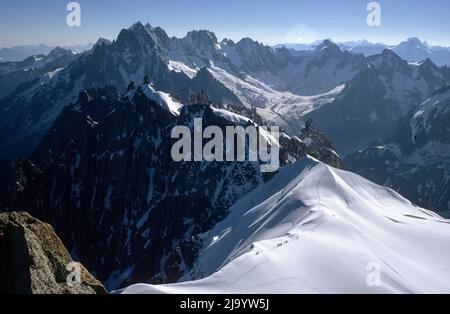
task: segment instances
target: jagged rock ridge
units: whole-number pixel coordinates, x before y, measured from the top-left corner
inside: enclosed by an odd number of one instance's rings
[[[189,269],[195,260],[201,240],[197,236],[211,228],[227,215],[229,207],[269,177],[261,173],[259,162],[174,162],[170,156],[170,150],[174,141],[169,134],[173,126],[182,125],[193,128],[193,118],[202,118],[204,127],[215,125],[223,128],[241,123],[255,123],[244,117],[208,105],[196,104],[178,107],[168,94],[157,92],[149,85],[130,85],[128,93],[121,96],[114,87],[82,91],[77,102],[65,108],[34,153],[27,159],[4,165],[1,191],[3,206],[9,210],[25,209],[52,224],[70,250],[110,288],[115,288],[138,281],[174,282]],[[304,143],[300,138],[283,137],[281,155],[290,157],[283,160],[283,164],[291,163],[308,153],[337,165],[341,162],[333,149],[317,139],[323,137],[320,133],[309,130],[303,135],[312,134],[317,137]]]

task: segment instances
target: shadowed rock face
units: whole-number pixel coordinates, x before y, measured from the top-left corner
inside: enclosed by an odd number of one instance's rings
[[[80,264],[81,285],[68,286],[66,279],[71,272],[65,268],[73,262],[67,250],[50,225],[42,222],[23,212],[14,212],[12,213],[0,213],[0,294],[87,294],[106,293],[105,288]]]
[[[449,125],[450,117],[450,86],[435,91],[433,96],[418,106],[406,116],[400,120],[393,133],[382,142],[376,143],[365,149],[354,153],[346,157],[345,162],[346,168],[365,177],[378,184],[387,186],[395,190],[419,206],[433,210],[443,217],[450,218],[450,129]]]
[[[175,162],[171,157],[171,148],[176,139],[171,139],[171,131],[174,125],[187,126],[192,132],[194,119],[202,117],[203,127],[218,126],[225,132],[226,127],[238,125],[227,115],[221,116],[211,105],[193,104],[182,107],[179,115],[174,115],[144,93],[148,86],[138,86],[132,94],[131,88],[126,95],[119,95],[115,87],[83,91],[77,102],[65,108],[35,152],[29,158],[9,164],[0,165],[0,208],[9,211],[26,210],[36,217],[48,222],[53,226],[67,248],[111,290],[140,282],[163,283],[176,282],[193,266],[201,244],[201,235],[227,216],[229,207],[268,178],[261,173],[259,164],[250,162]],[[282,145],[280,156],[284,156],[282,164],[289,163],[308,154],[320,160],[339,160],[326,140],[310,127],[298,137],[287,137],[279,140]]]

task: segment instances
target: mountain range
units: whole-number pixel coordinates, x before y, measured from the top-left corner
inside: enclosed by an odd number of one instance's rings
[[[449,182],[450,174],[449,170],[450,152],[450,129],[448,123],[450,119],[450,86],[434,92],[434,95],[418,106],[400,121],[395,131],[385,141],[349,155],[345,161],[347,168],[368,178],[373,181],[393,188],[419,205],[427,208],[431,208],[439,212],[446,217],[450,217],[450,187]]]
[[[363,54],[352,50],[365,43],[347,43],[348,49],[327,39],[306,50],[270,47],[246,37],[237,42],[227,39],[220,41],[208,30],[191,31],[183,38],[169,37],[163,29],[138,22],[120,32],[115,40],[99,39],[90,50],[75,54],[70,49],[56,48],[45,54],[32,56],[20,61],[0,63],[0,211],[25,211],[51,224],[75,260],[79,260],[110,290],[127,288],[123,292],[341,292],[449,292],[448,273],[448,221],[437,215],[448,216],[450,211],[448,127],[450,67],[436,65],[429,56],[418,54],[413,48],[419,44],[412,39],[407,44]],[[170,149],[175,140],[170,136],[173,126],[185,126],[192,132],[195,120],[200,118],[204,127],[255,126],[272,147],[279,147],[281,169],[275,175],[261,172],[261,162],[176,162],[171,158]],[[367,283],[367,266],[375,264],[383,268],[384,286],[374,289]],[[269,138],[262,126],[281,128],[279,140]],[[408,53],[420,60],[406,61],[398,53]],[[125,287],[142,282],[153,284]],[[169,285],[179,281],[189,281],[183,284]]]
[[[445,85],[450,77],[449,67],[439,67],[428,61],[410,65],[388,50],[381,54],[369,57],[344,51],[328,39],[311,51],[299,51],[272,48],[247,38],[235,43],[229,39],[218,43],[215,35],[208,31],[191,31],[183,38],[168,37],[162,28],[137,23],[128,29],[123,29],[113,43],[101,38],[91,50],[75,56],[75,60],[65,67],[53,68],[52,74],[29,76],[34,79],[20,85],[21,80],[4,79],[11,88],[17,86],[14,92],[0,100],[0,120],[4,126],[0,146],[0,157],[15,158],[26,155],[36,146],[63,107],[74,100],[80,89],[115,85],[123,92],[131,80],[141,80],[145,72],[151,79],[158,90],[177,95],[180,99],[186,101],[190,92],[206,88],[215,103],[226,103],[250,108],[254,107],[267,124],[279,126],[287,132],[295,135],[301,131],[304,121],[310,116],[318,120],[316,124],[321,128],[325,127],[342,154],[347,154],[383,137],[391,128],[401,114],[422,101],[436,89]],[[366,83],[373,88],[372,79],[380,81],[377,89],[363,95],[369,99],[364,117],[358,116],[359,112],[350,114],[348,118],[364,125],[370,121],[375,126],[360,134],[355,134],[348,123],[335,126],[327,122],[334,108],[339,108],[340,99],[345,98],[345,105],[357,101],[352,86]],[[384,124],[383,112],[393,102],[393,110]],[[386,99],[375,106],[372,102],[376,99]],[[321,110],[325,112],[318,118],[316,113]],[[335,134],[333,127],[343,131]],[[24,73],[31,68],[18,69]],[[24,77],[16,71],[13,76]],[[350,142],[347,134],[354,134]],[[345,109],[339,112],[346,114]]]
[[[258,162],[193,162],[177,163],[169,156],[173,141],[170,130],[176,125],[193,126],[195,118],[202,118],[204,127],[211,125],[222,127],[253,124],[252,120],[232,112],[202,104],[183,105],[168,94],[155,91],[151,84],[130,84],[125,94],[120,94],[116,87],[83,90],[75,103],[64,108],[34,152],[25,159],[1,164],[0,206],[10,212],[24,209],[52,225],[73,256],[77,257],[111,290],[127,284],[141,281],[170,282],[177,281],[194,262],[200,241],[196,236],[208,230],[227,215],[229,206],[269,178],[261,172]],[[295,138],[283,134],[278,142],[270,145],[281,145],[280,163],[286,165],[309,154],[337,167],[341,166],[341,161],[328,140],[311,125]]]
[[[340,48],[344,50],[359,54],[363,54],[366,56],[371,56],[382,53],[384,49],[389,49],[393,51],[406,61],[413,63],[422,61],[428,58],[432,60],[438,66],[450,65],[450,47],[434,46],[422,41],[416,37],[411,37],[402,42],[397,45],[389,45],[382,43],[372,43],[366,40],[342,42],[343,43],[337,43]],[[309,44],[295,43],[288,43],[275,45],[274,48],[281,48],[283,47],[296,50],[310,50],[320,44],[320,40]]]
[[[7,62],[17,62],[36,55],[46,55],[50,53],[54,49],[59,46],[50,46],[41,44],[39,45],[29,45],[9,47],[0,48],[0,63]],[[88,44],[84,45],[62,46],[59,48],[68,49],[76,53],[80,53],[88,50],[92,48],[92,44]]]

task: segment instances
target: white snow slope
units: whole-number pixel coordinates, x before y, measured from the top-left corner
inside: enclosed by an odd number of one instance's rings
[[[170,112],[177,117],[180,113],[181,107],[183,106],[182,104],[172,99],[172,98],[169,94],[159,91],[155,91],[155,89],[149,84],[144,84],[142,88],[143,91],[147,98],[151,99],[157,102],[161,107]]]
[[[450,222],[425,209],[418,208],[392,190],[377,185],[355,174],[333,168],[308,157],[292,165],[282,169],[273,179],[258,188],[233,206],[229,216],[204,235],[206,244],[193,271],[182,280],[203,279],[174,284],[157,286],[141,284],[128,287],[122,293],[287,293],[450,293]]]
[[[248,107],[256,107],[258,113],[265,121],[269,125],[276,125],[293,134],[298,134],[303,128],[302,117],[311,112],[320,108],[325,105],[333,102],[344,89],[345,84],[338,85],[331,90],[327,92],[313,96],[302,96],[294,94],[288,91],[279,91],[268,85],[248,75],[242,79],[216,66],[212,65],[208,69],[213,76],[235,94],[244,105]]]

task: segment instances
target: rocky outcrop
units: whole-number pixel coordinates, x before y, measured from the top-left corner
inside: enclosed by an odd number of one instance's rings
[[[157,94],[146,84],[137,86],[132,84],[126,95],[120,95],[114,87],[82,91],[77,102],[65,108],[34,153],[26,159],[4,166],[0,163],[0,207],[10,211],[25,209],[38,218],[50,223],[68,248],[111,290],[139,282],[166,283],[175,282],[192,267],[201,246],[201,235],[227,216],[229,207],[270,177],[261,172],[259,162],[176,162],[171,157],[171,147],[178,140],[170,137],[173,126],[185,126],[193,133],[194,119],[201,118],[203,127],[218,126],[224,133],[227,126],[246,126],[253,122],[242,116],[235,115],[207,104],[193,104],[177,108],[168,94]],[[281,154],[289,157],[288,164],[313,152],[313,146],[319,150],[313,156],[319,159],[332,153],[332,145],[325,146],[322,153],[313,142],[318,139],[306,136],[313,133],[320,137],[316,131],[308,129],[300,138],[292,138],[293,145],[281,146]]]
[[[9,211],[26,210],[36,217],[50,223],[68,248],[111,290],[137,282],[174,282],[192,265],[199,245],[195,236],[210,229],[227,214],[228,208],[241,197],[252,190],[263,181],[258,165],[246,162],[177,163],[170,158],[170,151],[173,141],[170,130],[176,125],[192,126],[194,117],[203,117],[204,126],[217,125],[223,128],[234,123],[217,115],[209,105],[184,106],[179,115],[173,114],[158,102],[149,98],[154,96],[147,86],[130,87],[128,94],[121,96],[115,88],[88,90],[81,93],[78,101],[64,109],[49,132],[33,154],[25,160],[0,166],[0,173],[5,175],[0,184],[1,206]]]
[[[280,139],[280,143],[283,153],[281,163],[283,166],[294,162],[307,155],[315,158],[327,164],[336,168],[342,168],[343,164],[342,160],[335,150],[334,145],[323,132],[313,126],[311,118],[305,124],[305,128],[301,131],[299,136],[289,136],[283,133]]]
[[[0,213],[0,294],[86,294],[107,293],[100,282],[96,279],[79,263],[74,264],[67,250],[50,225],[42,222],[23,212],[15,212],[11,213]],[[79,282],[75,276],[76,265],[79,265]]]

